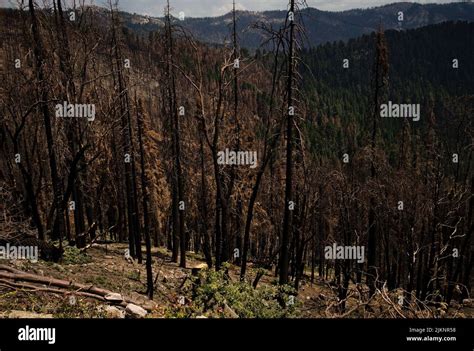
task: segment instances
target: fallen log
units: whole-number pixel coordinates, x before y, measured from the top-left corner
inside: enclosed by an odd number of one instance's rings
[[[15,283],[4,279],[0,279],[0,284],[6,286],[13,288],[28,289],[31,291],[35,291],[46,292],[54,293],[62,295],[77,295],[97,299],[101,301],[106,301],[106,299],[102,296],[90,293],[77,291],[67,291],[67,290],[43,287],[37,285],[25,283]]]
[[[0,270],[4,270],[15,273],[23,273],[23,271],[17,269],[6,265],[0,264]]]
[[[9,281],[17,285],[17,287],[22,285],[25,286],[25,282],[46,285],[47,287],[60,288],[65,289],[65,291],[73,290],[75,293],[94,298],[103,300],[108,302],[105,298],[106,295],[113,294],[113,292],[109,290],[96,287],[92,285],[87,285],[70,281],[63,280],[50,277],[46,277],[21,271],[12,267],[5,265],[0,265],[0,280],[5,281]],[[113,304],[126,304],[131,303],[144,308],[145,310],[149,311],[153,310],[153,306],[147,305],[130,298],[123,296],[123,302]]]

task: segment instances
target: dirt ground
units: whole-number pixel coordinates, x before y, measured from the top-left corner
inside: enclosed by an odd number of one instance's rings
[[[97,244],[87,250],[84,262],[76,263],[55,263],[40,261],[34,263],[26,261],[0,261],[20,270],[44,276],[91,285],[122,294],[144,304],[149,303],[146,296],[146,278],[145,265],[127,261],[124,254],[127,244]],[[0,283],[0,318],[28,317],[89,318],[113,317],[106,310],[106,306],[103,301],[76,295],[72,300],[70,292],[62,294],[13,288]],[[192,253],[187,256],[187,269],[180,268],[177,264],[170,261],[170,252],[162,248],[152,248],[153,271],[155,283],[154,306],[146,318],[162,318],[169,317],[169,308],[178,305],[182,292],[181,288],[191,273],[191,267],[203,266],[203,258]],[[329,285],[318,281],[312,284],[307,280],[303,280],[297,297],[298,303],[298,316],[307,318],[336,317],[334,307],[327,307],[337,303],[336,295]],[[390,316],[383,311],[390,307],[385,304],[374,302],[368,312],[364,307],[358,305],[356,297],[347,301],[345,317],[356,318],[371,316]],[[440,317],[474,317],[474,307],[456,304],[440,313]],[[271,271],[267,271],[258,284],[270,284],[276,279]],[[231,266],[229,271],[231,279],[238,279],[239,267]]]

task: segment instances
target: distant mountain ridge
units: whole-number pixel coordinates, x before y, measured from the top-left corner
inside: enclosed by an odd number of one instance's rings
[[[345,41],[374,31],[381,22],[385,29],[411,29],[444,22],[461,20],[470,22],[474,22],[474,3],[462,2],[443,4],[422,4],[406,2],[400,2],[382,6],[365,9],[356,9],[339,12],[322,11],[314,8],[306,8],[301,11],[306,30],[307,42],[304,46],[314,46],[328,42],[341,40]],[[262,12],[244,11],[237,11],[239,39],[241,47],[252,49],[258,48],[265,38],[263,32],[252,27],[256,23],[272,24],[277,28],[285,19],[287,11],[266,11]],[[217,17],[197,18],[185,18],[180,24],[192,33],[199,41],[216,44],[223,44],[229,37],[232,13]],[[160,28],[163,24],[162,18],[152,17],[121,12],[121,16],[125,26],[131,30],[143,35]],[[398,11],[403,11],[404,19],[402,23],[398,21]]]

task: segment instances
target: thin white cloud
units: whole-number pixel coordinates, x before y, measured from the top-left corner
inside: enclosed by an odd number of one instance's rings
[[[210,17],[223,15],[229,12],[232,8],[232,0],[171,0],[170,5],[176,14],[181,11],[185,12],[187,17]],[[367,8],[392,3],[397,1],[383,0],[306,0],[308,6],[328,11],[341,11],[356,8]],[[162,0],[120,0],[119,3],[122,9],[129,12],[146,13],[150,15],[161,16],[166,2]],[[288,0],[236,0],[236,8],[241,9],[254,11],[277,10],[287,9],[288,5]],[[419,0],[413,2],[422,3],[447,3],[453,1],[447,0]]]
[[[232,10],[232,0],[170,0],[170,5],[172,9],[172,13],[177,16],[179,12],[183,11],[186,17],[211,17],[223,15]],[[356,8],[365,8],[383,5],[398,1],[396,0],[305,0],[308,6],[327,11],[341,11]],[[124,11],[158,17],[163,16],[166,4],[166,0],[119,0],[119,8]],[[236,8],[242,10],[258,11],[287,9],[288,5],[288,0],[236,0]],[[448,3],[454,1],[446,0],[416,0],[411,2],[424,3]],[[5,6],[14,7],[18,0],[0,0],[0,7]],[[85,0],[86,4],[94,3],[100,6],[106,6],[107,0]],[[74,0],[62,0],[67,3],[72,3]],[[39,0],[38,4],[44,1],[49,2],[52,0]],[[76,0],[76,4],[82,1],[83,0]]]

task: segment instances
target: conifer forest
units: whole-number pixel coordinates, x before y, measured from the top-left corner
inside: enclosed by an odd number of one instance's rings
[[[149,0],[0,0],[0,319],[167,319],[266,318],[291,319],[474,319],[473,276],[474,250],[474,3],[462,2],[313,1]],[[20,340],[44,340],[49,336],[31,328],[31,323],[14,336]]]

